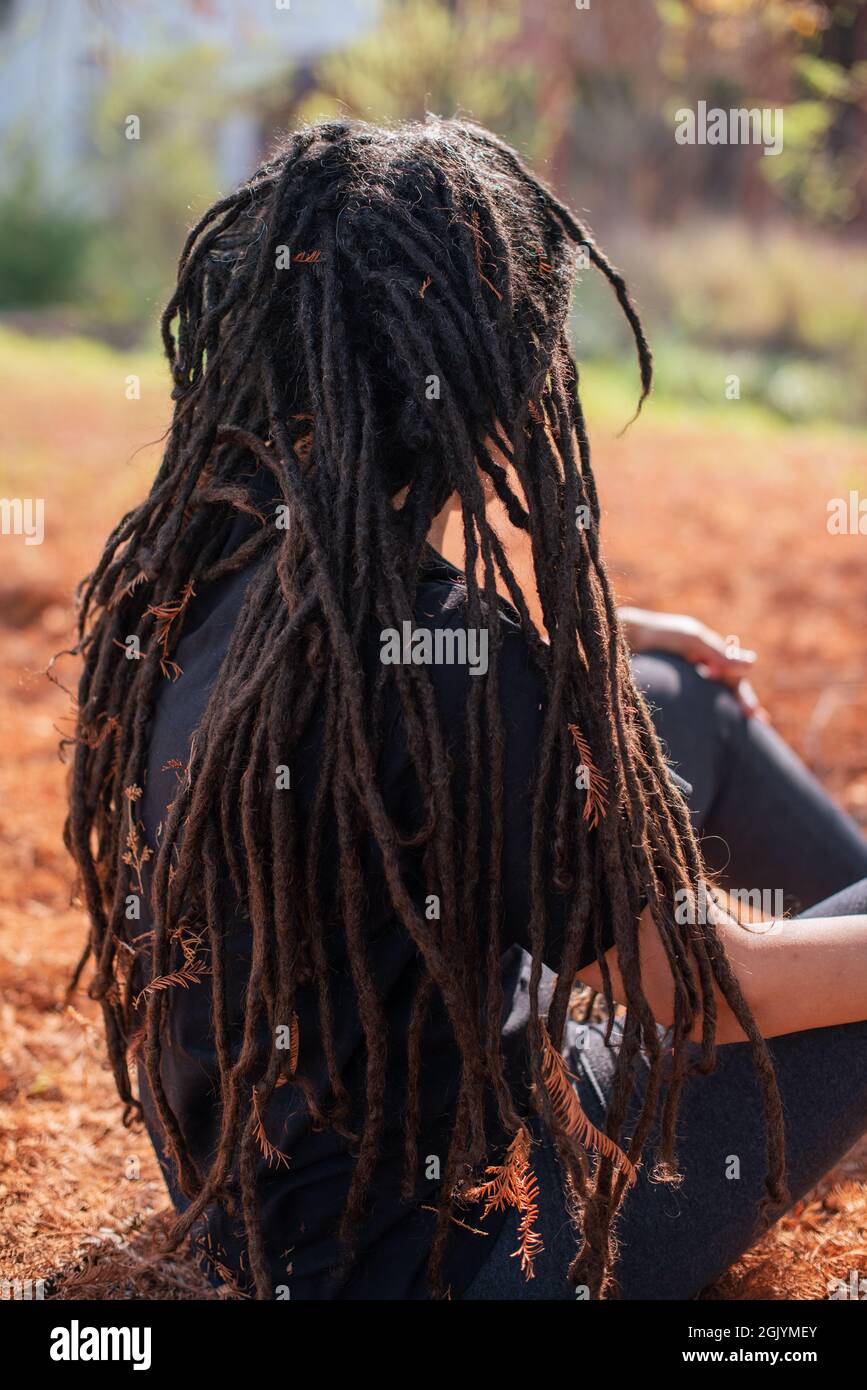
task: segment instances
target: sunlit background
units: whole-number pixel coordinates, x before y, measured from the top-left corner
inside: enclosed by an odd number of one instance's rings
[[[217,195],[246,177],[280,134],[300,121],[340,113],[381,121],[465,112],[512,141],[587,218],[629,272],[652,328],[660,367],[660,400],[692,410],[721,402],[720,380],[734,370],[743,378],[741,418],[754,409],[781,421],[860,422],[867,406],[867,163],[867,12],[859,1],[800,3],[789,0],[593,0],[585,10],[568,0],[289,0],[73,0],[3,0],[0,9],[3,61],[0,89],[0,308],[5,322],[42,334],[78,331],[124,347],[149,340],[186,225]],[[673,138],[675,112],[700,100],[712,107],[782,107],[785,114],[785,149],[773,157],[754,147],[680,146]],[[576,338],[582,356],[613,370],[625,340],[600,294],[588,286],[577,315]],[[129,115],[140,118],[140,139],[126,139]]]

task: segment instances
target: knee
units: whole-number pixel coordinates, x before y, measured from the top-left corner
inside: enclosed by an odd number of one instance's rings
[[[738,758],[747,738],[747,720],[732,692],[725,686],[701,675],[692,664],[678,657],[661,653],[648,653],[632,660],[636,683],[648,702],[654,726],[673,769],[692,786],[688,801],[697,828],[702,828],[734,758]]]
[[[741,735],[747,719],[731,689],[720,682],[704,677],[693,664],[678,656],[659,652],[651,652],[634,658],[632,663],[634,679],[651,708],[664,724],[686,722],[706,739],[729,739]]]

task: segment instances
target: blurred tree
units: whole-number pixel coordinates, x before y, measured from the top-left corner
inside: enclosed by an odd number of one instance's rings
[[[95,106],[92,139],[98,163],[101,204],[101,231],[93,245],[90,272],[94,318],[116,324],[142,322],[142,314],[153,318],[166,295],[167,279],[188,226],[217,194],[216,149],[227,99],[223,57],[216,50],[200,47],[145,57],[114,54],[109,75]]]
[[[93,220],[54,203],[46,203],[36,167],[29,158],[16,164],[13,179],[0,195],[0,309],[38,308],[72,302],[81,289],[88,252],[94,234]]]
[[[532,142],[532,96],[545,75],[535,71],[530,61],[501,61],[518,28],[521,0],[383,0],[377,28],[348,48],[325,56],[315,65],[312,89],[293,102],[293,114],[310,119],[341,113],[376,121],[423,119],[427,110],[443,115],[463,114],[493,127],[521,143]]]
[[[867,219],[867,162],[864,157],[867,146],[867,7],[859,0],[829,5],[826,22],[796,65],[803,96],[792,110],[793,117],[801,122],[802,136],[792,142],[780,169],[774,171],[788,194],[818,220],[845,222]]]
[[[781,200],[808,212],[814,219],[867,220],[863,153],[867,115],[867,11],[863,0],[695,0],[610,0],[586,9],[522,0],[519,26],[505,56],[531,65],[542,79],[536,85],[536,143],[548,158],[552,181],[568,194],[582,196],[592,187],[594,206],[614,215],[665,220],[703,206],[740,206],[755,216],[778,208]],[[734,160],[725,146],[680,147],[673,142],[674,112],[703,99],[711,106],[785,107],[786,148],[782,157],[765,158],[757,148]]]

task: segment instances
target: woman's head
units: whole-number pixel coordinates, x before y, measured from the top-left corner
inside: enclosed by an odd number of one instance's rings
[[[365,454],[375,448],[374,486],[392,495],[412,481],[419,487],[412,511],[428,510],[467,474],[480,440],[497,430],[519,448],[528,413],[548,390],[549,372],[571,375],[564,333],[580,247],[609,275],[638,335],[644,393],[650,385],[650,357],[621,282],[574,219],[524,168],[515,153],[483,129],[463,122],[434,120],[387,129],[347,121],[314,126],[299,132],[233,196],[216,205],[191,236],[181,260],[178,288],[163,317],[164,336],[179,400],[199,391],[207,369],[224,413],[278,412],[295,439],[307,436],[310,416],[316,420],[317,469],[339,487],[341,475],[356,475]]]
[[[257,1289],[268,1292],[254,1187],[257,1118],[278,1084],[305,1087],[282,1053],[260,1047],[290,1017],[301,985],[318,991],[321,1041],[333,1094],[325,1120],[339,1124],[350,1104],[337,1066],[312,845],[330,815],[339,827],[340,911],[369,1059],[359,1149],[341,1231],[350,1247],[379,1154],[386,1057],[374,984],[365,965],[358,865],[364,836],[377,843],[393,912],[418,949],[421,1000],[439,995],[463,1060],[431,1270],[436,1278],[458,1183],[490,1159],[487,1098],[522,1156],[525,1133],[499,1052],[503,725],[499,701],[497,590],[508,592],[547,691],[532,799],[530,934],[537,969],[545,946],[545,893],[552,882],[570,896],[562,968],[545,1027],[537,1019],[539,969],[533,972],[528,1064],[537,1108],[554,1136],[587,1237],[578,1270],[598,1293],[608,1282],[611,1222],[624,1186],[605,1160],[589,1169],[548,1084],[584,942],[610,922],[631,1014],[608,1135],[618,1142],[639,1045],[646,1047],[653,1077],[632,1144],[635,1153],[651,1129],[665,1058],[641,989],[636,920],[646,901],[667,943],[678,1006],[672,1086],[663,1116],[661,1158],[670,1170],[686,1037],[704,1003],[713,1019],[713,978],[736,990],[722,962],[673,917],[675,893],[702,875],[688,813],[670,779],[646,709],[634,690],[599,547],[599,509],[566,325],[579,246],[609,280],[637,338],[643,397],[650,385],[650,354],[622,280],[567,210],[493,134],[461,122],[435,120],[388,130],[341,121],[302,129],[236,193],[216,204],[189,235],[162,328],[174,382],[175,412],[162,465],[148,497],[116,527],[80,599],[83,672],[68,832],[93,924],[90,943],[119,1091],[135,1114],[126,1050],[139,1022],[128,983],[124,905],[130,877],[129,822],[146,761],[148,724],[160,682],[178,675],[171,656],[190,596],[226,573],[259,560],[154,856],[148,978],[170,974],[180,924],[193,921],[217,953],[229,913],[218,866],[250,913],[252,965],[240,1071],[221,1060],[222,1132],[211,1172],[198,1173],[159,1077],[161,1039],[170,992],[148,991],[142,1055],[163,1129],[191,1204],[176,1237],[237,1178]],[[410,621],[430,524],[453,494],[463,536],[467,626],[489,630],[489,674],[474,682],[466,705],[467,801],[459,803],[429,673],[422,665],[364,667],[364,634]],[[440,898],[440,931],[433,935],[410,888],[402,855],[407,832],[387,815],[376,777],[387,696],[397,699],[425,813],[411,838],[422,858],[426,892]],[[327,737],[310,822],[302,826],[272,774],[323,710]],[[528,542],[544,632],[540,632],[485,505],[490,489]],[[575,781],[576,746],[608,784],[607,813],[588,819]],[[266,472],[289,527],[277,525],[245,488],[254,469]],[[407,1182],[412,1191],[419,1057],[407,1075]],[[259,523],[236,553],[224,553],[237,508],[253,512]],[[226,981],[212,981],[213,1034],[226,1048]],[[130,635],[140,637],[141,661],[124,659]],[[707,1030],[703,1061],[712,1063],[713,1029]]]

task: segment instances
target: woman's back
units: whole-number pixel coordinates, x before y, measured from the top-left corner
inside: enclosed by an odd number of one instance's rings
[[[418,952],[392,910],[379,856],[369,838],[361,866],[364,948],[389,1044],[380,1151],[351,1270],[338,1273],[343,1256],[337,1234],[355,1162],[349,1133],[359,1130],[367,1057],[353,974],[340,924],[338,833],[332,809],[319,840],[319,901],[327,955],[334,1056],[343,1086],[356,1103],[341,1129],[315,1125],[303,1094],[292,1087],[277,1087],[261,1120],[257,1168],[262,1216],[274,1284],[283,1298],[426,1298],[426,1271],[460,1062],[446,1014],[432,998],[418,1043],[421,1063],[413,1193],[402,1196],[407,1166],[404,1142],[407,1038],[420,980]],[[504,605],[498,620],[505,625],[504,720],[508,734],[505,917],[503,934],[504,1041],[517,1093],[526,1083],[527,943],[530,792],[544,689],[516,623]],[[181,673],[160,688],[150,733],[147,777],[138,807],[142,844],[154,846],[190,757],[190,746],[227,650],[256,562],[203,589],[189,602],[174,657]],[[220,1125],[219,1066],[211,1022],[212,975],[206,935],[189,921],[184,945],[176,944],[171,968],[188,974],[174,985],[160,1075],[194,1157],[203,1171],[218,1146]],[[385,712],[377,778],[388,813],[410,839],[422,820],[421,798],[396,700]],[[333,1102],[323,1045],[317,986],[300,986],[279,1041],[305,1080],[314,1106],[326,1113]],[[416,627],[433,635],[466,628],[465,591],[461,575],[433,556],[420,576],[415,605]],[[431,666],[439,719],[450,750],[456,805],[465,804],[465,706],[472,677],[464,663]],[[215,1203],[194,1232],[208,1275],[250,1291],[243,1226]],[[305,861],[312,799],[328,733],[322,708],[287,763],[274,766],[274,784],[292,795],[298,807],[297,834]],[[476,1203],[454,1225],[447,1264],[447,1285],[455,1296],[471,1282],[504,1218],[501,1211],[483,1217]],[[251,952],[249,907],[236,903],[225,939],[223,973],[233,984],[228,1005],[232,1058],[239,1056]],[[436,906],[426,902],[420,848],[404,849],[406,880],[416,884],[416,906],[436,930]],[[147,1121],[158,1154],[164,1146],[143,1068],[140,1077]],[[254,523],[241,514],[225,547],[227,557],[255,532]],[[143,868],[143,909],[139,935],[151,929],[149,858]],[[364,664],[374,669],[384,648],[379,632],[370,630]],[[269,489],[258,474],[250,485],[260,507]],[[234,890],[224,867],[219,890],[230,902]],[[164,1173],[179,1203],[184,1203],[165,1158]]]

